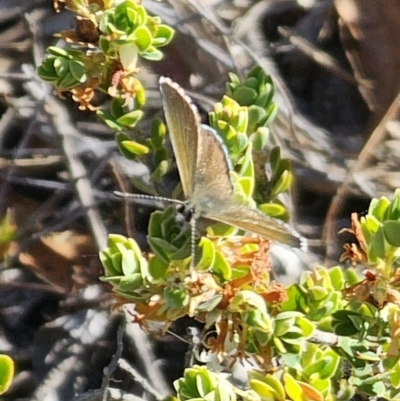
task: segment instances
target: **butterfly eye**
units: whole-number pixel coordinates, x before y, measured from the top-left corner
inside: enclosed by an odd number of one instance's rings
[[[193,208],[188,207],[187,205],[181,204],[177,204],[176,207],[176,211],[183,217],[186,222],[190,222],[193,216],[194,212]]]

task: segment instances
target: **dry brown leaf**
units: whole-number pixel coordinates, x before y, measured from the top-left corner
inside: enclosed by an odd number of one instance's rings
[[[28,251],[20,254],[19,259],[22,264],[30,268],[41,278],[63,293],[70,293],[86,283],[89,276],[98,276],[100,271],[95,267],[97,271],[93,272],[93,264],[90,259],[98,260],[96,249],[90,236],[72,231],[65,231],[58,233],[54,233],[48,236],[40,238]]]

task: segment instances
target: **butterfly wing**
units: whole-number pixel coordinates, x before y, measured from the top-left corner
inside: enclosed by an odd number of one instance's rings
[[[195,174],[195,183],[194,192],[190,200],[190,202],[201,215],[204,210],[216,208],[218,205],[223,204],[225,200],[232,197],[234,188],[231,180],[230,173],[232,169],[225,146],[223,144],[221,139],[213,129],[203,124],[200,128],[199,135],[197,161],[197,168]]]
[[[202,203],[208,204],[214,200],[224,199],[232,194],[233,188],[229,172],[232,168],[226,151],[222,141],[213,129],[205,125],[201,125],[199,116],[196,108],[185,94],[182,88],[168,78],[161,77],[160,82],[164,110],[173,148],[185,195],[201,214]]]
[[[184,194],[186,198],[190,198],[194,190],[198,147],[198,139],[200,127],[200,119],[196,108],[185,94],[182,88],[168,78],[161,77],[159,82],[165,116],[174,153],[182,184]]]
[[[279,220],[270,217],[246,205],[235,203],[233,196],[233,185],[230,176],[231,165],[224,144],[213,129],[203,125],[200,132],[195,187],[191,202],[197,211],[205,217],[231,225],[281,243],[296,247],[305,247],[305,240],[288,225]]]
[[[234,203],[232,199],[229,201],[225,200],[224,205],[213,210],[204,211],[204,216],[211,219],[225,223],[256,234],[271,240],[275,241],[305,250],[307,246],[305,238],[303,238],[294,230],[288,225],[279,220],[270,217],[264,214],[259,211],[248,206]]]

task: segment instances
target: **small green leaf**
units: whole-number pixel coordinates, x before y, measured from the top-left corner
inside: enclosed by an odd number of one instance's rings
[[[115,138],[119,149],[122,155],[129,160],[135,160],[137,156],[138,155],[131,151],[128,144],[131,142],[136,143],[131,140],[131,139],[125,132],[121,131],[116,133]]]
[[[287,213],[286,208],[282,205],[275,203],[266,203],[259,205],[259,209],[265,214],[271,217],[282,219],[287,215]]]
[[[135,99],[134,105],[135,109],[142,109],[146,103],[147,99],[146,92],[143,86],[140,81],[136,80],[134,81],[135,97],[134,101]]]
[[[146,146],[130,140],[128,141],[123,141],[119,144],[125,150],[129,152],[134,155],[143,155],[149,153],[150,149]]]
[[[200,312],[204,311],[205,312],[209,312],[214,310],[221,301],[222,301],[223,297],[221,294],[216,294],[218,295],[215,295],[206,301],[197,306],[196,311]]]
[[[253,291],[249,290],[241,290],[235,295],[231,302],[229,306],[229,310],[233,312],[241,312],[251,310],[257,310],[263,313],[263,314],[267,314],[267,310],[266,303],[263,297]]]
[[[228,237],[237,233],[238,229],[235,227],[228,225],[224,223],[218,223],[220,222],[210,225],[212,226],[207,227],[207,234],[211,236],[215,236]]]
[[[237,180],[237,184],[241,186],[241,190],[245,196],[247,198],[251,197],[252,193],[253,195],[254,185],[254,178],[252,177],[241,177]]]
[[[251,105],[248,109],[248,133],[250,134],[254,132],[260,127],[261,127],[266,117],[266,111],[262,108],[260,107],[255,105]]]
[[[202,250],[202,253],[201,258],[197,264],[200,268],[204,269],[208,269],[213,266],[215,260],[215,256],[216,252],[214,244],[212,241],[205,237],[202,237],[199,244]]]
[[[256,105],[257,105],[265,109],[269,107],[274,95],[274,88],[272,82],[271,83],[267,83],[260,94],[257,100]]]
[[[147,51],[143,53],[142,52],[142,57],[148,60],[154,61],[158,61],[162,59],[163,55],[161,51],[157,50],[155,47],[151,46],[147,49]]]
[[[123,291],[127,291],[127,292],[136,290],[142,287],[143,285],[143,281],[142,277],[140,273],[136,273],[134,274],[130,274],[132,275],[122,277],[118,285],[118,288]]]
[[[241,165],[240,172],[239,170],[239,175],[243,177],[248,177],[252,179],[254,182],[254,176],[255,174],[254,169],[254,165],[252,155],[252,145],[250,142],[248,147],[247,147],[245,155],[238,161]],[[253,188],[254,184],[250,187]],[[252,191],[251,189],[251,193],[252,195]]]
[[[285,383],[284,387],[288,396],[294,401],[306,401],[303,396],[303,392],[300,386],[294,378],[288,373],[284,373],[284,383]]]
[[[281,152],[279,147],[275,146],[271,151],[270,156],[270,163],[272,167],[273,170],[276,170],[281,158],[280,154]]]
[[[104,54],[108,55],[110,50],[110,42],[107,38],[102,35],[102,36],[99,37],[99,40],[98,44],[100,49]]]
[[[347,336],[351,336],[356,335],[359,331],[352,325],[347,324],[349,323],[338,323],[333,326],[335,334],[346,337]]]
[[[232,272],[231,268],[229,264],[223,255],[218,251],[217,252],[216,250],[215,255],[214,263],[212,267],[212,271],[223,281],[228,281],[230,280],[232,276]]]
[[[249,274],[250,270],[248,266],[235,266],[233,267],[232,268],[232,280],[233,280],[245,277],[246,276]]]
[[[362,231],[367,241],[368,242],[372,235],[377,232],[381,225],[381,224],[375,217],[371,215],[366,215],[368,216],[362,217],[361,216],[360,220]]]
[[[170,171],[171,163],[167,160],[162,160],[158,165],[151,175],[150,180],[151,182],[155,183],[159,183],[165,175],[166,173]]]
[[[141,26],[134,30],[135,37],[136,39],[135,43],[141,53],[146,51],[148,50],[152,43],[152,35],[148,28],[145,26]]]
[[[241,313],[242,319],[244,323],[256,330],[265,333],[265,334],[270,334],[272,330],[273,323],[272,323],[271,319],[267,313],[260,310],[254,309],[256,310],[250,310]],[[266,345],[270,338],[269,335],[265,337],[264,343],[262,343],[262,346]]]
[[[66,59],[62,58],[56,58],[54,61],[54,65],[53,63],[56,72],[59,77],[63,77],[67,74],[68,74],[70,70],[69,65],[70,67],[70,61]]]
[[[133,250],[135,253],[136,257],[140,257],[141,255],[141,250],[139,246],[136,241],[132,238],[127,238],[126,248],[129,249]]]
[[[158,120],[153,120],[151,126],[151,142],[154,149],[160,149],[164,147],[164,145],[166,134],[166,127],[164,123],[162,121]]]
[[[305,343],[305,339],[301,332],[300,328],[293,326],[290,331],[285,334],[284,336],[280,337],[285,344],[285,346],[289,352],[295,352],[292,350],[290,350],[289,346],[300,346],[300,345]]]
[[[155,257],[154,257],[149,260],[149,272],[151,277],[157,280],[164,278],[170,264],[166,262],[159,258]]]
[[[200,395],[200,396],[204,398],[209,392],[213,390],[213,383],[209,374],[205,371],[206,372],[202,372],[196,376],[196,380],[197,390]]]
[[[122,254],[119,252],[118,252],[111,255],[112,263],[114,268],[117,272],[117,275],[121,275],[122,273]]]
[[[331,283],[334,289],[334,290],[339,291],[343,289],[345,284],[345,279],[343,271],[341,267],[340,266],[336,266],[334,267],[329,269],[328,272],[331,279]]]
[[[69,69],[71,73],[77,81],[81,83],[85,82],[87,78],[85,65],[81,62],[73,60],[69,62]]]
[[[124,277],[125,276],[113,276],[105,277],[107,276],[102,276],[101,278],[100,276],[100,281],[109,283],[113,286],[113,290],[114,292],[117,288],[118,289],[119,284]]]
[[[285,399],[280,397],[280,396],[274,388],[268,384],[260,380],[258,380],[252,379],[254,380],[250,380],[249,385],[250,383],[250,388],[256,392],[258,396],[260,396],[262,401]]]
[[[241,82],[239,78],[236,74],[230,72],[229,74],[228,72],[229,80],[231,83],[230,85],[234,84],[234,86],[236,86],[240,84],[241,84]]]
[[[178,261],[183,260],[191,256],[191,237],[188,235],[186,236],[186,233],[182,233],[186,238],[184,242],[183,243],[179,243],[179,248],[175,251],[170,253],[170,259],[173,260]]]
[[[367,351],[365,352],[361,352],[357,353],[357,356],[359,359],[371,362],[379,362],[381,361],[381,357],[375,353],[371,351]]]
[[[391,202],[390,206],[388,207],[387,214],[384,219],[391,220],[399,220],[400,218],[400,191],[397,189],[395,192],[393,199]]]
[[[263,123],[265,124],[263,125],[268,125],[272,123],[272,122],[275,118],[279,110],[279,107],[277,103],[274,103],[269,106],[267,111],[267,115]]]
[[[286,288],[287,297],[287,301],[281,304],[281,311],[298,311],[306,313],[310,309],[307,305],[306,295],[300,286],[296,284],[293,284]]]
[[[287,352],[287,350],[283,341],[278,337],[274,336],[273,339],[273,343],[275,347],[278,351],[278,352],[282,354],[286,354]]]
[[[99,109],[96,113],[99,117],[100,119],[106,123],[108,127],[117,132],[122,130],[122,129],[121,125],[117,124],[115,121],[114,117],[109,113],[104,110]]]
[[[61,77],[60,78],[56,83],[56,86],[60,89],[70,89],[79,84],[79,83],[69,71],[68,73]]]
[[[116,252],[120,250],[119,249],[117,246],[117,244],[124,246],[128,243],[128,238],[122,235],[118,234],[109,234],[108,239],[108,245],[112,251],[112,252]]]
[[[371,242],[370,243],[368,254],[369,259],[374,262],[378,258],[384,259],[385,257],[385,239],[383,229],[384,228],[380,227],[373,237]]]
[[[354,335],[358,333],[361,328],[354,324],[355,318],[358,318],[361,322],[364,320],[361,314],[352,311],[342,310],[338,310],[332,314],[332,325],[336,334],[342,336],[350,336]]]
[[[254,150],[256,151],[260,151],[265,148],[269,140],[269,136],[270,132],[268,128],[266,127],[259,127],[255,132],[251,134],[250,139],[252,141]]]
[[[274,318],[277,320],[284,320],[294,318],[298,318],[303,316],[303,314],[301,312],[297,311],[284,311],[286,312],[281,312]]]
[[[105,270],[106,277],[107,276],[113,276],[118,275],[121,273],[116,269],[114,268],[113,261],[108,251],[108,248],[105,249],[99,252],[99,258]]]
[[[312,302],[317,301],[321,301],[325,299],[326,299],[329,294],[329,290],[321,286],[315,285],[310,288],[309,289],[309,295],[311,299]]]
[[[371,200],[370,205],[368,210],[368,214],[373,215],[377,220],[382,221],[383,221],[388,209],[390,205],[390,202],[388,198],[383,196],[384,197],[382,197],[378,199],[375,198]]]
[[[271,196],[276,196],[288,190],[291,186],[293,177],[291,172],[289,171],[291,170],[286,170],[284,171],[283,171],[279,178],[274,185],[271,191]]]
[[[116,118],[116,119],[122,116],[125,112],[124,104],[123,103],[123,99],[119,98],[120,97],[116,97],[112,99],[111,104],[110,110],[112,117]]]
[[[396,389],[399,389],[400,387],[400,364],[398,361],[393,368],[392,368],[390,376],[390,382],[392,386]]]
[[[326,372],[324,372],[329,365],[330,365],[332,361],[332,357],[327,357],[318,360],[304,368],[303,373],[306,377],[308,377],[311,382],[313,382],[317,380],[324,379],[330,377],[329,375],[326,375]]]
[[[122,65],[124,70],[132,73],[136,71],[137,67],[139,50],[136,44],[129,42],[118,46],[118,51],[119,59]]]
[[[385,238],[389,244],[395,247],[400,247],[400,221],[398,220],[387,220],[383,222],[383,230]]]
[[[122,270],[123,274],[127,276],[133,274],[133,273],[138,271],[139,267],[139,262],[136,257],[135,252],[132,250],[124,250],[122,253]]]
[[[152,213],[150,217],[148,228],[148,232],[149,236],[154,237],[162,237],[162,229],[161,227],[164,216],[162,211],[157,211],[153,213]]]
[[[47,48],[47,51],[51,54],[58,57],[68,57],[68,53],[65,49],[54,46],[51,46]]]
[[[159,257],[161,258],[164,263],[169,263],[170,261],[170,257],[169,259],[168,253],[172,252],[176,250],[177,249],[166,241],[160,238],[150,237],[148,237],[148,243],[153,253],[154,253]]]
[[[8,356],[6,355],[0,355],[0,394],[4,394],[9,388],[12,382],[12,381],[14,374],[14,363],[12,359]]]
[[[263,379],[264,382],[268,385],[273,388],[278,396],[278,400],[283,400],[285,397],[285,391],[283,385],[280,380],[273,376],[269,374],[267,374]]]
[[[121,116],[116,120],[118,124],[132,128],[133,127],[134,127],[143,116],[143,111],[139,110],[134,110],[132,111],[127,113]]]
[[[257,98],[257,92],[254,90],[248,87],[244,86],[239,86],[234,92],[233,96],[235,101],[236,101],[242,106],[249,106],[254,103]]]
[[[308,401],[324,401],[324,397],[322,393],[315,387],[310,385],[310,384],[300,381],[298,381],[298,383],[302,390],[303,395],[302,393],[303,400]]]
[[[170,43],[174,37],[175,33],[174,29],[167,25],[161,24],[157,27],[157,32],[154,38],[153,39],[153,45],[157,47],[161,47],[166,45]]]
[[[339,368],[342,361],[341,357],[334,351],[330,348],[328,348],[324,351],[323,356],[325,358],[329,358],[329,363],[325,366],[324,370],[320,374],[321,379],[328,379],[334,376]]]
[[[353,268],[349,268],[344,271],[345,280],[347,285],[350,286],[351,286],[359,282],[363,279],[359,273]]]
[[[276,318],[275,320],[274,335],[278,337],[282,336],[288,332],[291,327],[295,324],[295,317],[291,317],[293,318],[280,319]]]
[[[40,77],[41,78],[46,81],[51,82],[57,79],[58,79],[58,77],[54,68],[52,60],[45,60],[42,65],[38,67],[38,73]]]
[[[164,298],[166,302],[167,307],[170,308],[182,308],[187,306],[189,301],[189,296],[183,291],[179,289],[173,289],[165,288],[164,293]]]
[[[247,76],[249,77],[246,77],[243,83],[244,86],[252,89],[257,92],[258,92],[259,86],[259,82],[257,78],[251,76]]]
[[[384,397],[386,390],[385,385],[382,381],[378,381],[373,383],[369,383],[361,382],[359,386],[358,387],[361,391],[373,397],[378,397],[376,398]]]

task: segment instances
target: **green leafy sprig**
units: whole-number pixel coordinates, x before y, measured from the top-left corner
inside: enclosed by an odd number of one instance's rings
[[[39,76],[44,80],[53,84],[58,94],[69,92],[74,100],[79,103],[81,109],[98,110],[98,114],[106,124],[117,131],[121,131],[134,127],[143,115],[141,110],[145,103],[145,91],[137,77],[139,58],[155,61],[162,59],[160,48],[167,45],[173,38],[174,30],[161,22],[160,17],[151,17],[143,6],[132,0],[126,0],[121,2],[109,1],[98,2],[94,1],[66,0],[65,4],[67,8],[75,13],[75,29],[61,32],[61,36],[68,44],[70,48],[50,47],[42,64],[38,69]],[[99,107],[95,104],[97,92],[105,93],[114,98],[110,107]],[[143,150],[137,144],[139,154]]]

